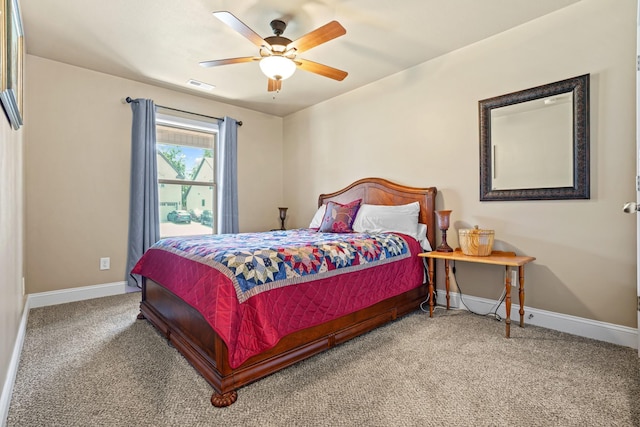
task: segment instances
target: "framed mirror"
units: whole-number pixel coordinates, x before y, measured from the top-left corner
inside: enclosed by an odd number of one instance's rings
[[[586,199],[590,198],[589,146],[589,74],[479,101],[480,147],[480,201],[577,199]]]

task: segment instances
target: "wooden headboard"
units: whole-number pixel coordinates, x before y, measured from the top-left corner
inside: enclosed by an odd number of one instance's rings
[[[419,188],[400,185],[381,178],[365,178],[355,182],[343,189],[333,193],[319,195],[318,207],[330,201],[344,204],[357,199],[362,199],[362,203],[381,205],[401,205],[411,203],[417,201],[420,205],[419,222],[427,225],[427,236],[432,248],[436,248],[435,237],[436,233],[435,224],[435,199],[437,192],[436,187]]]

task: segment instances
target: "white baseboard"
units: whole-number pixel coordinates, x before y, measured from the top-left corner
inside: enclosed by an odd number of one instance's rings
[[[4,427],[6,424],[14,385],[17,374],[20,357],[26,333],[27,321],[30,308],[29,299],[25,303],[14,346],[5,381],[2,390],[2,394],[0,397],[0,425]]]
[[[532,308],[525,305],[525,325],[529,324],[611,343],[632,348],[638,348],[639,342],[638,329],[589,319]],[[493,312],[498,301],[473,296],[463,295],[465,305],[461,303],[461,297],[459,293],[450,292],[450,308],[469,310],[480,313]],[[519,304],[512,303],[511,310],[512,325],[519,325]],[[444,290],[438,290],[436,301],[437,305],[446,306],[446,295]],[[503,302],[496,313],[503,318],[507,317]]]
[[[126,281],[89,286],[72,288],[53,291],[29,294],[27,299],[30,304],[30,308],[34,308],[60,304],[108,296],[118,295],[126,293]]]

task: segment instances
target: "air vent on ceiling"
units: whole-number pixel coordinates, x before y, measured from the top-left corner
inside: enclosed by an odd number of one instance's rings
[[[192,79],[187,80],[187,84],[196,88],[203,90],[211,90],[215,88],[215,86],[202,82]]]

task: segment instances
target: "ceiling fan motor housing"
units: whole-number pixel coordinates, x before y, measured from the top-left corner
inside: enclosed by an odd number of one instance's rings
[[[271,50],[275,53],[284,53],[287,45],[291,44],[291,40],[285,37],[277,36],[272,36],[264,39],[273,49]]]
[[[276,19],[271,21],[270,25],[273,31],[273,32],[276,36],[280,36],[285,30],[287,25],[284,21]]]

